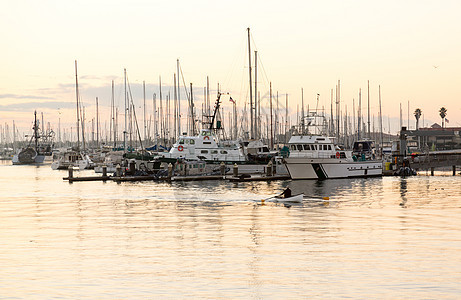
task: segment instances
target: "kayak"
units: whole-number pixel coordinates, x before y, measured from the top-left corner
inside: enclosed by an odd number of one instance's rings
[[[273,200],[279,202],[293,202],[300,203],[303,201],[304,195],[305,194],[297,194],[299,195],[294,195],[290,197],[284,198],[286,197],[275,196],[269,199],[269,200]]]

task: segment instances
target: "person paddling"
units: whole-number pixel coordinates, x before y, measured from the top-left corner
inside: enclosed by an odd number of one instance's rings
[[[291,195],[291,190],[288,186],[281,194],[280,196],[283,198],[287,198],[291,197],[292,193]]]

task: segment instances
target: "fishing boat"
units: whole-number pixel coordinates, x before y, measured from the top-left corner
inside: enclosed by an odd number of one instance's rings
[[[31,138],[27,147],[21,149],[19,153],[13,156],[12,161],[13,165],[36,164],[42,164],[45,160],[46,156],[51,156],[51,142],[45,143],[46,140],[51,140],[54,134],[52,131],[46,134],[40,134],[38,120],[37,121],[36,110],[34,116],[33,134]],[[32,141],[34,141],[34,145],[32,145]]]
[[[292,179],[320,179],[362,177],[382,176],[382,161],[376,159],[372,156],[362,155],[356,152],[354,156],[353,151],[343,150],[336,146],[330,138],[326,136],[312,135],[301,135],[299,136],[292,136],[289,141],[290,152],[288,157],[284,159],[288,171]]]

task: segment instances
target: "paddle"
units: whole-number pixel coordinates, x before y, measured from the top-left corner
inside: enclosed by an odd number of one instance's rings
[[[304,198],[311,199],[320,199],[326,201],[330,200],[330,198],[329,197],[315,196],[304,196]]]

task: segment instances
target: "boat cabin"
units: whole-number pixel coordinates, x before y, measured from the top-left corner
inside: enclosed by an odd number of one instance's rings
[[[235,143],[220,143],[214,132],[208,129],[202,129],[200,133],[196,136],[180,136],[177,141],[170,150],[169,155],[172,158],[178,158],[195,160],[214,161],[245,161],[245,157],[239,145]]]
[[[310,136],[291,136],[289,143],[289,150],[290,152],[289,157],[295,157],[318,158],[346,158],[346,152],[338,149],[330,138],[325,136],[317,136],[314,135]]]
[[[366,160],[374,160],[375,158],[375,146],[373,141],[367,140],[361,140],[363,141],[358,141],[354,142],[352,153],[354,161],[355,160],[363,161]]]

